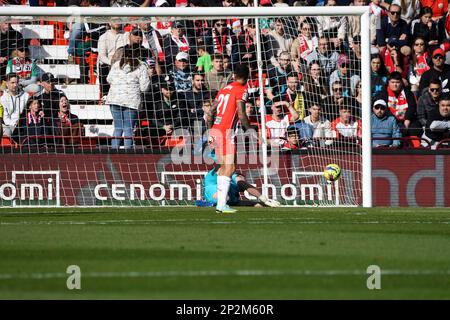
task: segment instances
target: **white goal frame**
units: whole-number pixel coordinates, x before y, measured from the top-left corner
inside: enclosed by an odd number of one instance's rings
[[[107,16],[116,17],[145,17],[192,18],[198,16],[207,16],[212,18],[235,17],[250,17],[254,18],[263,17],[306,16],[345,16],[352,15],[361,17],[361,50],[362,56],[361,63],[362,105],[362,207],[372,207],[372,181],[371,177],[372,167],[371,129],[370,116],[371,111],[370,56],[370,12],[368,6],[354,6],[340,7],[336,6],[314,7],[216,7],[182,8],[141,7],[135,8],[113,7],[34,7],[12,6],[1,8],[0,16],[6,16],[26,18],[28,16],[41,16],[67,18],[86,17],[103,17]],[[260,31],[257,26],[257,56],[261,57]],[[263,161],[263,168],[265,183],[267,182],[267,161]],[[264,140],[263,146],[263,153],[266,158],[268,153],[264,151],[267,146]],[[261,68],[259,68],[259,76],[261,81]],[[265,126],[262,127],[264,137]],[[260,80],[260,86],[264,85]],[[258,59],[260,64],[262,59]],[[258,19],[256,21],[258,27]]]

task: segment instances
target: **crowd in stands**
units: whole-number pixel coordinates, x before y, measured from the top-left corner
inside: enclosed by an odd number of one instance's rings
[[[131,137],[147,138],[150,144],[163,144],[179,129],[189,130],[192,134],[205,131],[204,111],[211,107],[218,91],[232,81],[233,65],[244,63],[250,68],[251,76],[247,86],[247,113],[254,127],[261,133],[260,110],[262,93],[266,117],[264,122],[270,146],[289,150],[314,146],[329,147],[337,140],[359,141],[362,132],[361,43],[359,17],[345,16],[331,17],[298,17],[260,18],[261,58],[257,56],[256,22],[252,19],[182,20],[126,23],[114,18],[108,23],[70,23],[66,24],[68,59],[64,63],[83,66],[79,84],[97,83],[101,93],[99,102],[110,107],[114,128],[110,147],[128,149],[145,142]],[[371,13],[371,52],[372,132],[374,148],[398,148],[405,144],[408,137],[416,139],[419,145],[436,147],[441,141],[449,138],[450,116],[450,21],[448,0],[371,0],[259,0],[260,6],[369,6]],[[52,136],[68,144],[79,143],[84,129],[78,117],[70,112],[70,102],[62,91],[57,90],[54,85],[58,80],[50,73],[40,72],[28,49],[30,43],[6,21],[0,24],[0,78],[2,82],[1,111],[3,134],[20,143],[28,136]],[[253,0],[112,0],[61,0],[47,1],[29,0],[26,5],[203,7],[253,6]],[[87,59],[96,56],[95,83],[87,70]],[[262,67],[262,86],[258,72],[258,66]],[[27,139],[27,143],[42,143],[37,139]]]

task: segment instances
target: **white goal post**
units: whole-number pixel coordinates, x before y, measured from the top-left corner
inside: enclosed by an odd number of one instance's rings
[[[208,19],[229,18],[255,18],[256,24],[257,41],[256,45],[258,60],[261,65],[261,47],[258,24],[258,17],[271,17],[275,18],[291,16],[360,16],[361,30],[361,77],[362,99],[362,113],[361,120],[362,124],[361,165],[362,207],[372,207],[372,164],[371,125],[370,121],[371,109],[371,83],[370,57],[371,53],[370,36],[370,18],[369,7],[349,6],[345,7],[235,7],[217,8],[213,7],[191,8],[128,8],[110,7],[106,8],[96,7],[29,7],[14,6],[10,7],[2,7],[0,15],[20,19],[26,21],[28,16],[31,21],[35,17],[44,17],[50,20],[64,21],[68,18],[75,19],[79,18],[126,17],[152,18],[157,17],[164,17],[171,20],[179,18],[208,17]],[[262,126],[263,156],[267,157],[265,126]],[[264,184],[268,184],[268,172],[267,161],[263,161]],[[261,96],[263,91],[262,70],[258,68],[260,92]],[[265,116],[265,109],[261,98],[261,117]]]

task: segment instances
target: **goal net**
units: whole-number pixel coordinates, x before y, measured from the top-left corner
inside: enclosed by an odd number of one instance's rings
[[[224,8],[44,8],[10,7],[1,12],[1,66],[2,144],[0,150],[0,206],[152,206],[205,204],[205,175],[217,165],[208,143],[208,130],[205,118],[221,89],[233,82],[233,70],[239,64],[245,64],[251,69],[245,95],[246,111],[252,129],[244,131],[238,122],[236,130],[237,172],[262,193],[288,206],[370,206],[370,124],[367,100],[370,104],[370,78],[366,70],[369,47],[365,8]],[[341,167],[341,177],[333,182],[326,181],[322,173],[328,163]],[[255,195],[246,191],[239,194],[242,202],[256,200]],[[354,26],[363,24],[362,33]]]

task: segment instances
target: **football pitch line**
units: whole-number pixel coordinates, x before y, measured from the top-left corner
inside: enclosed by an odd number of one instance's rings
[[[222,277],[226,276],[247,277],[272,276],[365,276],[368,274],[363,270],[294,270],[290,271],[276,270],[244,270],[226,271],[211,270],[207,271],[168,271],[136,272],[83,272],[81,276],[89,278],[152,278],[175,277]],[[381,270],[381,276],[423,276],[450,275],[450,270],[393,270]],[[52,279],[67,278],[69,274],[63,273],[44,273],[14,274],[0,273],[0,280],[35,279]]]
[[[9,222],[0,221],[0,225],[6,226],[23,225],[133,225],[137,224],[144,225],[173,224],[182,225],[187,224],[191,225],[200,224],[278,224],[354,224],[358,225],[373,224],[450,224],[450,220],[374,220],[360,221],[338,220],[322,220],[315,218],[292,218],[253,218],[242,220],[223,221],[218,221],[215,219],[139,219],[101,220],[43,220],[28,220]],[[222,217],[232,219],[232,216],[224,216]]]

